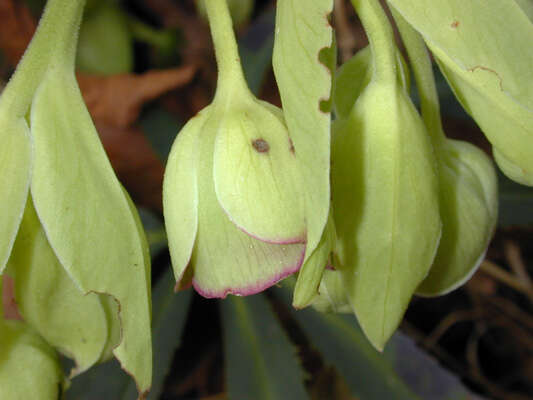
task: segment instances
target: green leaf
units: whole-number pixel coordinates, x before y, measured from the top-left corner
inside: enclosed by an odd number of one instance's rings
[[[45,236],[30,197],[8,265],[9,274],[14,278],[16,302],[23,319],[35,329],[46,341],[68,357],[72,357],[76,363],[76,369],[71,372],[75,375],[85,371],[98,361],[108,340],[108,323],[99,295],[92,293],[85,295],[74,283],[57,259]]]
[[[105,154],[77,86],[73,72],[69,69],[58,66],[51,69],[38,89],[33,102],[31,116],[31,127],[34,140],[35,157],[31,190],[36,210],[50,244],[61,263],[76,284],[85,293],[94,292],[112,295],[120,305],[120,314],[122,341],[113,351],[125,370],[135,377],[140,391],[144,392],[150,387],[152,359],[151,355],[150,314],[149,260],[145,254],[143,238],[139,231],[135,216]]]
[[[359,327],[354,317],[349,315],[321,314],[310,308],[297,311],[291,308],[291,314],[297,321],[314,346],[319,350],[327,364],[335,366],[344,378],[350,389],[352,394],[366,400],[374,400],[391,399],[400,400],[417,398],[407,386],[401,381],[388,361],[372,347]],[[274,294],[290,307],[290,290],[286,287],[274,289]]]
[[[133,39],[128,27],[127,19],[118,6],[109,2],[105,2],[87,11],[80,29],[77,56],[77,66],[80,70],[88,73],[108,75],[131,72],[133,68]]]
[[[30,133],[26,121],[22,118],[15,120],[9,116],[10,110],[1,108],[2,104],[0,101],[0,140],[1,144],[0,150],[0,195],[0,274],[3,272],[11,252],[23,214],[29,191],[31,168],[31,148]]]
[[[268,302],[262,294],[245,298],[230,297],[221,303],[225,353],[225,365],[228,396],[232,400],[249,400],[308,399],[309,397],[303,385],[304,373],[296,356],[296,350],[289,340],[269,306]]]
[[[306,190],[305,209],[307,228],[307,245],[305,259],[309,258],[319,243],[327,221],[330,205],[329,177],[330,173],[330,125],[331,115],[320,110],[321,102],[330,98],[332,83],[331,71],[319,61],[319,55],[322,49],[331,47],[333,40],[333,33],[328,19],[333,7],[333,0],[308,0],[304,6],[297,0],[279,0],[277,4],[276,21],[276,32],[273,57],[274,70],[282,101],[284,115],[295,150],[295,154],[302,166],[303,179]]]
[[[420,32],[435,56],[448,82],[464,108],[476,121],[493,145],[495,159],[505,174],[519,183],[533,185],[533,159],[531,151],[533,147],[533,55],[533,48],[522,44],[533,42],[533,25],[515,0],[488,0],[482,4],[473,0],[452,0],[435,5],[431,0],[390,0],[390,2],[414,28]]]

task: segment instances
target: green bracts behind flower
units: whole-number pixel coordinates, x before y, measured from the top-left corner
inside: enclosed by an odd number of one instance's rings
[[[442,71],[460,102],[476,121],[492,144],[496,161],[504,173],[517,182],[533,186],[533,67],[533,46],[533,23],[515,0],[488,0],[482,3],[471,0],[452,0],[436,3],[430,0],[389,0],[395,9],[421,34],[436,58]]]

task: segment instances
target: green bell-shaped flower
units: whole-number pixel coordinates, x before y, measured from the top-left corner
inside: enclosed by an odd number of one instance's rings
[[[43,400],[56,400],[61,397],[64,385],[64,379],[57,355],[53,349],[28,325],[21,321],[4,319],[3,309],[0,303],[0,398],[14,400],[36,399]],[[2,299],[2,279],[0,275],[0,299]]]
[[[440,68],[462,106],[474,119],[492,144],[495,160],[504,173],[512,179],[526,185],[533,185],[533,46],[533,24],[528,15],[532,8],[514,0],[488,0],[482,3],[471,0],[450,0],[436,4],[433,0],[389,0],[402,16],[421,34],[437,60]]]
[[[438,96],[435,85],[431,64],[422,37],[393,9],[393,13],[410,57],[421,100],[422,117],[431,136],[438,162],[441,218],[443,223],[443,232],[435,260],[429,274],[417,289],[417,294],[430,296],[444,294],[458,287],[470,278],[482,261],[497,222],[497,177],[491,161],[480,149],[466,142],[447,139],[443,131],[440,114]]]
[[[302,263],[305,250],[306,230],[300,169],[297,154],[280,110],[269,104],[258,100],[248,90],[238,58],[237,46],[226,1],[207,0],[206,4],[216,51],[219,74],[217,91],[213,103],[189,121],[179,134],[173,146],[166,168],[163,195],[165,220],[175,275],[180,287],[192,283],[198,292],[207,297],[225,297],[228,293],[242,295],[257,293],[298,270]]]
[[[441,233],[436,162],[428,135],[421,119],[398,79],[396,51],[391,28],[382,8],[377,1],[354,0],[353,3],[368,33],[373,59],[373,72],[371,81],[362,91],[347,118],[339,120],[334,127],[332,155],[332,202],[337,234],[336,256],[339,265],[334,265],[341,274],[347,296],[363,330],[375,347],[381,350],[398,326],[412,296],[418,286],[426,276],[434,259]]]
[[[151,333],[150,262],[145,239],[135,208],[115,176],[81,96],[74,73],[76,39],[84,4],[83,0],[49,0],[38,28],[28,49],[0,98],[0,140],[7,145],[0,148],[0,236],[0,275],[9,263],[27,322],[53,345],[74,358],[78,365],[74,372],[80,372],[113,353],[126,371],[134,377],[141,393],[147,392],[151,383]],[[61,299],[47,294],[64,294],[72,303],[61,303]],[[59,328],[63,324],[73,329],[62,332]],[[39,280],[45,269],[50,275]],[[79,320],[73,320],[78,306]]]

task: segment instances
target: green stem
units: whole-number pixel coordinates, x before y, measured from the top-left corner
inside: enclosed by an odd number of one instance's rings
[[[205,0],[205,4],[214,45],[218,69],[218,77],[216,98],[221,97],[229,99],[234,96],[228,96],[228,94],[236,90],[249,92],[242,68],[239,56],[238,48],[233,28],[232,20],[226,0]]]
[[[397,79],[396,68],[396,50],[393,32],[389,21],[383,9],[378,0],[351,0],[354,7],[363,25],[369,40],[374,61],[374,78],[382,82],[391,83],[395,83]]]
[[[431,61],[423,39],[420,34],[411,27],[408,23],[395,9],[391,7],[392,13],[397,25],[408,54],[415,79],[421,103],[421,111],[422,117],[431,136],[433,144],[437,149],[446,139],[442,125],[438,94],[436,87]]]
[[[82,17],[85,0],[48,0],[37,29],[26,51],[10,81],[4,90],[0,99],[0,103],[16,116],[24,117],[28,111],[35,92],[49,67],[64,66],[74,71],[78,32]]]

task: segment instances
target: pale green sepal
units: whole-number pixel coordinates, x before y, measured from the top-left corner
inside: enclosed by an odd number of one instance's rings
[[[5,321],[0,318],[0,399],[13,400],[26,400],[30,399],[41,400],[56,400],[62,397],[64,379],[56,353],[46,342],[25,323],[18,321]]]
[[[309,258],[319,243],[327,222],[330,205],[330,127],[331,115],[320,110],[321,102],[330,99],[332,83],[331,71],[319,61],[319,55],[322,49],[332,47],[333,31],[327,19],[333,8],[333,0],[310,0],[305,2],[305,6],[298,0],[278,0],[277,5],[273,66],[281,97],[285,119],[295,148],[295,154],[302,166],[303,182],[306,189],[305,210],[307,229],[307,245],[305,259]]]
[[[482,5],[473,0],[451,0],[437,4],[430,0],[390,0],[390,2],[414,28],[420,32],[437,59],[442,70],[464,108],[470,113],[484,132],[498,154],[497,161],[500,167],[510,178],[524,184],[533,185],[533,74],[533,47],[523,43],[533,43],[533,24],[516,0],[487,0]]]
[[[197,138],[209,114],[209,108],[205,108],[187,122],[178,135],[172,147],[166,166],[163,187],[163,209],[168,242],[175,277],[178,284],[182,280],[185,271],[190,261],[198,229],[198,195],[195,159]]]
[[[73,376],[85,371],[97,362],[108,339],[108,328],[105,314],[98,295],[93,293],[85,295],[74,283],[58,261],[46,238],[30,198],[27,203],[26,209],[12,253],[8,263],[8,270],[15,282],[15,296],[18,308],[24,320],[29,324],[51,345],[67,356],[73,358],[77,367],[71,372]]]
[[[218,111],[222,108],[214,105],[211,109],[210,121],[203,129],[211,130],[216,120],[216,138],[214,146],[213,177],[218,201],[232,222],[250,235],[264,241],[275,243],[288,243],[305,242],[304,190],[299,162],[294,152],[294,148],[280,111],[273,113],[271,107],[250,97],[250,100],[232,104],[230,113]]]
[[[436,162],[427,132],[416,110],[403,90],[396,84],[384,84],[371,82],[358,99],[349,118],[336,124],[332,153],[333,161],[332,175],[333,207],[337,233],[337,253],[347,294],[363,330],[374,346],[381,350],[399,324],[414,291],[427,274],[435,256],[441,233]]]
[[[347,118],[356,100],[359,96],[364,88],[369,84],[373,74],[373,59],[370,46],[367,46],[360,50],[351,58],[340,67],[336,75],[333,99],[336,114],[338,118]],[[410,88],[410,72],[406,61],[399,51],[396,50],[398,79],[402,87],[409,93]]]
[[[292,305],[296,308],[303,308],[311,304],[318,293],[321,280],[327,266],[330,261],[330,256],[335,246],[336,237],[335,234],[335,227],[332,214],[330,213],[326,227],[321,240],[319,244],[311,256],[302,266],[299,272],[294,291],[293,301]]]
[[[417,295],[430,296],[443,295],[458,287],[468,280],[477,269],[482,261],[497,223],[498,197],[496,172],[490,160],[483,151],[468,143],[454,140],[446,140],[439,150],[440,199],[441,215],[443,222],[443,231],[437,254],[429,274],[417,289]]]
[[[22,118],[17,119],[9,117],[8,110],[0,110],[0,205],[0,238],[0,275],[3,271],[10,255],[24,211],[25,206],[29,191],[31,171],[31,156],[32,152],[29,129],[26,121]]]
[[[324,273],[318,289],[319,293],[313,300],[312,306],[319,312],[338,313],[353,313],[353,311],[345,290],[342,275],[339,271],[326,270]]]
[[[35,153],[33,177],[31,190],[36,210],[51,245],[60,262],[84,293],[95,292],[112,296],[120,303],[121,342],[113,352],[125,370],[135,378],[140,392],[144,392],[150,388],[152,366],[149,297],[142,240],[127,200],[107,158],[85,106],[72,71],[58,67],[48,72],[36,93],[32,107],[31,122]]]
[[[271,286],[281,279],[295,272],[300,268],[305,250],[305,245],[301,244],[284,245],[267,243],[253,238],[235,226],[229,219],[217,200],[213,178],[213,155],[215,138],[211,129],[207,128],[201,131],[196,150],[196,167],[198,183],[198,231],[191,261],[193,272],[193,284],[196,290],[205,297],[224,297],[228,294],[245,295],[257,293]]]

